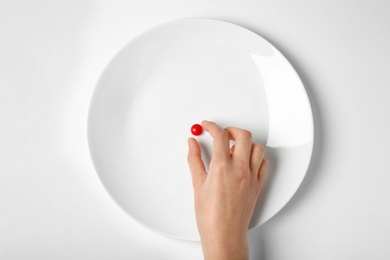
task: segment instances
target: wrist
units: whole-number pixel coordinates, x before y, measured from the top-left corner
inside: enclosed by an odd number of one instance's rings
[[[239,237],[227,236],[222,238],[202,239],[202,247],[204,254],[204,259],[207,260],[249,260],[249,249],[247,239],[247,235]]]

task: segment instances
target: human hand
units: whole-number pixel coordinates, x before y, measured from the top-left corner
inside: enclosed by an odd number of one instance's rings
[[[249,251],[247,241],[247,231],[268,167],[268,161],[264,156],[264,146],[252,143],[252,137],[250,132],[235,127],[221,128],[215,123],[208,121],[203,121],[202,126],[213,138],[212,156],[208,172],[206,172],[205,166],[201,158],[201,150],[197,141],[193,138],[189,138],[188,162],[193,182],[196,218],[201,239],[204,256],[206,260],[231,259],[237,260],[242,259],[249,259]],[[235,144],[230,149],[229,140],[234,140]]]

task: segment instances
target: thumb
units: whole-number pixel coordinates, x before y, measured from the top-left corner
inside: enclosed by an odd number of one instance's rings
[[[192,180],[194,188],[201,184],[206,177],[206,172],[204,164],[201,158],[201,150],[199,145],[197,141],[193,138],[189,138],[188,141],[188,146],[189,146],[187,159],[192,178]]]

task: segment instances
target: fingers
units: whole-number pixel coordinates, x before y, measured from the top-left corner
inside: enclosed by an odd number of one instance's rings
[[[209,121],[203,121],[202,123],[202,127],[212,135],[213,141],[212,157],[215,158],[229,158],[230,156],[229,134],[223,129],[213,122]]]
[[[250,159],[250,166],[251,172],[258,173],[259,169],[264,157],[265,148],[261,144],[257,144],[253,143],[252,146],[251,154]]]
[[[260,144],[252,143],[252,135],[249,131],[235,127],[230,127],[223,129],[213,122],[209,121],[203,121],[201,126],[213,136],[213,145],[212,158],[233,158],[231,159],[240,158],[244,163],[248,163],[251,171],[258,179],[267,172],[268,165],[268,160],[264,159],[265,148]],[[188,144],[193,145],[193,153],[198,153],[196,159],[190,160],[196,162],[199,166],[192,166],[197,168],[198,172],[205,172],[205,168],[201,157],[199,144],[191,137]],[[230,148],[229,140],[235,140],[235,144]],[[191,148],[190,146],[189,157],[190,157]],[[191,169],[192,172],[195,171]]]
[[[269,163],[268,159],[264,158],[262,161],[261,165],[258,172],[258,179],[260,183],[261,186],[264,180],[268,169]]]
[[[245,161],[249,162],[252,146],[252,135],[249,131],[234,127],[229,127],[224,129],[229,133],[229,139],[234,140],[235,140],[235,142],[234,147],[235,145],[233,156],[239,157]]]
[[[201,150],[199,145],[197,141],[193,138],[189,138],[188,141],[188,156],[187,158],[192,178],[193,186],[196,187],[203,181],[206,176],[206,172],[204,164],[201,157]]]

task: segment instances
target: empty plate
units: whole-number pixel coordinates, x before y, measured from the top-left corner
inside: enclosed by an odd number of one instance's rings
[[[88,131],[90,152],[98,175],[111,196],[130,216],[145,226],[163,235],[184,240],[199,240],[195,218],[191,178],[187,163],[187,138],[191,136],[190,127],[204,119],[214,121],[223,127],[234,126],[250,130],[254,140],[267,146],[266,156],[270,159],[270,168],[249,228],[257,227],[272,217],[289,201],[300,185],[305,175],[310,161],[313,144],[313,122],[310,104],[302,82],[293,68],[283,55],[265,39],[247,29],[227,22],[205,19],[183,19],[162,24],[145,32],[131,41],[110,62],[98,82],[90,105]],[[207,132],[197,137],[201,145],[205,162],[209,164],[211,151],[211,138]]]

